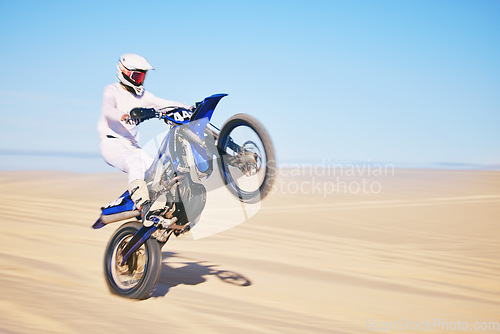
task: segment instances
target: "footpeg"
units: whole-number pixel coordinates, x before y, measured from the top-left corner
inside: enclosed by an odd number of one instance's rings
[[[160,225],[165,229],[167,229],[177,222],[178,219],[175,217],[169,219],[154,215],[151,216],[147,219],[152,222],[156,225]]]

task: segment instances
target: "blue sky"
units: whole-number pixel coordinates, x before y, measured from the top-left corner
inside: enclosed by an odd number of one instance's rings
[[[116,81],[116,61],[121,54],[130,52],[142,54],[157,69],[148,74],[145,87],[158,96],[190,104],[214,93],[228,93],[212,121],[219,126],[234,113],[246,112],[260,119],[271,133],[280,162],[384,162],[407,166],[429,166],[437,163],[500,166],[500,5],[500,1],[462,1],[458,0],[408,1],[117,1],[8,1],[0,0],[0,21],[2,81],[0,88],[0,149],[1,169],[37,169],[68,169],[56,154],[48,155],[43,159],[11,154],[28,152],[81,154],[80,169],[86,169],[84,161],[99,154],[96,123],[99,116],[103,86]],[[161,130],[158,124],[142,124],[144,141]],[[96,157],[97,165],[106,166]]]

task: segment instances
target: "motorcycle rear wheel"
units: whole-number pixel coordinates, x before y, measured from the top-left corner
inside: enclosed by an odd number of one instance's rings
[[[227,120],[220,131],[217,142],[217,146],[221,156],[219,160],[219,169],[221,176],[230,192],[240,200],[245,203],[255,203],[265,198],[271,189],[275,178],[276,168],[275,154],[271,139],[268,133],[262,124],[252,116],[245,114],[236,114]],[[242,150],[247,153],[241,154]]]
[[[122,297],[134,299],[145,299],[149,297],[159,278],[161,270],[161,248],[159,243],[155,238],[150,238],[130,256],[126,262],[121,266],[121,251],[132,237],[142,226],[139,222],[128,222],[119,227],[111,237],[105,250],[104,267],[105,280],[111,292]]]

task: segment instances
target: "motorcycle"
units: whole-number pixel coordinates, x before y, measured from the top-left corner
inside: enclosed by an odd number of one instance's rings
[[[213,174],[216,164],[224,185],[233,196],[243,203],[258,203],[268,194],[273,183],[275,166],[274,149],[269,135],[260,122],[248,114],[237,114],[229,118],[219,130],[210,121],[217,105],[226,94],[214,94],[197,103],[193,110],[174,108],[157,111],[153,109],[134,109],[131,113],[132,118],[142,120],[155,118],[164,120],[170,129],[160,145],[154,161],[144,176],[151,200],[139,211],[127,191],[116,200],[102,207],[100,217],[92,227],[98,229],[115,222],[128,220],[113,233],[105,249],[104,268],[106,282],[111,292],[120,296],[135,299],[145,299],[149,297],[160,276],[162,255],[161,250],[172,234],[178,237],[190,231],[199,221],[207,199],[207,189],[203,182]]]

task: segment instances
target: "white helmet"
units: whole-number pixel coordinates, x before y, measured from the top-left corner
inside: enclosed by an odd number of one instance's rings
[[[143,85],[146,74],[147,71],[154,68],[141,56],[136,54],[125,54],[121,56],[117,65],[117,76],[120,82],[128,89],[133,92],[137,95],[141,96],[144,90]]]

